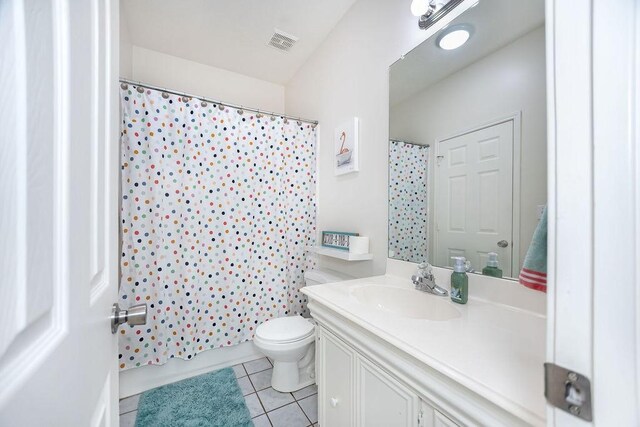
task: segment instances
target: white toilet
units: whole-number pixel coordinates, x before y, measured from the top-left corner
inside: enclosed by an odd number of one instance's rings
[[[314,321],[300,316],[290,316],[270,320],[258,326],[253,341],[257,348],[272,361],[274,365],[271,384],[275,390],[283,392],[295,391],[315,383],[315,344]],[[331,270],[316,269],[305,272],[305,285],[309,286],[353,279],[353,277]]]

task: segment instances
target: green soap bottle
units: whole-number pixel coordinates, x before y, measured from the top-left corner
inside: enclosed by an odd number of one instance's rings
[[[503,272],[498,266],[498,254],[493,252],[489,252],[488,257],[487,266],[482,270],[482,274],[485,275],[499,278],[503,278]]]
[[[468,264],[464,257],[451,257],[454,261],[454,270],[451,276],[451,291],[450,296],[452,301],[461,304],[466,304],[468,300],[468,278],[466,271]]]

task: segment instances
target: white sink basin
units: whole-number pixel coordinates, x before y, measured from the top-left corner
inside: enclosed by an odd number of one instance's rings
[[[453,306],[448,297],[441,297],[421,292],[416,290],[377,285],[365,285],[351,290],[351,295],[360,303],[382,311],[395,314],[402,317],[420,319],[425,319],[435,321],[442,321],[460,317],[460,312]]]

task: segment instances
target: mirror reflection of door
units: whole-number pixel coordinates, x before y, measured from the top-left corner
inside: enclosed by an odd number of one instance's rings
[[[513,239],[513,200],[512,196],[513,186],[514,122],[510,120],[458,135],[438,142],[437,147],[438,154],[436,168],[435,199],[436,220],[435,229],[435,265],[452,265],[451,256],[464,256],[470,261],[472,269],[479,270],[486,265],[489,251],[498,253],[504,276],[512,277]]]

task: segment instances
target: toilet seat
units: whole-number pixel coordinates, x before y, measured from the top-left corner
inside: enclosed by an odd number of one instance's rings
[[[306,319],[300,316],[292,316],[290,317],[276,318],[263,323],[256,328],[256,337],[260,340],[274,344],[280,343],[282,344],[291,343],[304,340],[314,334],[314,325]]]

